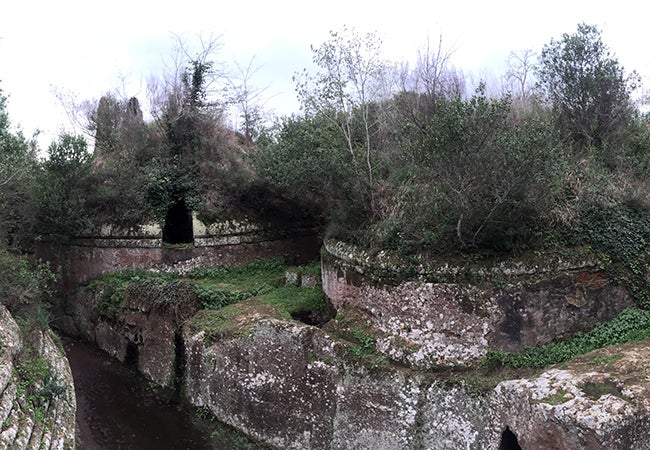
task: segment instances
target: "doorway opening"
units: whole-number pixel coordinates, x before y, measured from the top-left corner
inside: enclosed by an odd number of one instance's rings
[[[162,232],[162,239],[163,243],[172,244],[180,244],[193,243],[193,230],[192,215],[183,198],[174,202],[168,209],[166,214],[164,226]]]
[[[517,436],[510,430],[509,426],[506,426],[505,430],[502,432],[500,445],[499,446],[499,450],[522,450],[518,442]]]

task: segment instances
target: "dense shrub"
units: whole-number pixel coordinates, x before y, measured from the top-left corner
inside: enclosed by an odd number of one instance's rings
[[[267,148],[253,155],[254,166],[260,177],[271,185],[277,187],[280,193],[296,202],[308,205],[312,214],[323,217],[333,226],[345,225],[350,226],[358,225],[368,215],[363,191],[359,185],[350,157],[341,138],[323,116],[286,117],[280,125],[274,142]]]
[[[398,194],[393,217],[388,217],[389,229],[382,242],[391,246],[399,246],[401,241],[411,241],[414,250],[426,247],[440,251],[510,250],[533,243],[540,224],[547,220],[547,213],[552,207],[561,170],[558,164],[558,145],[552,129],[548,123],[536,117],[530,117],[515,123],[509,120],[510,103],[508,98],[489,100],[481,89],[470,100],[456,99],[439,102],[436,114],[430,119],[426,133],[414,150],[414,164],[407,164],[395,180]]]
[[[29,261],[26,257],[13,254],[0,247],[0,304],[3,304],[14,310],[28,304],[38,304],[43,297],[47,292],[48,283],[54,279],[54,275],[47,264],[35,264]]]

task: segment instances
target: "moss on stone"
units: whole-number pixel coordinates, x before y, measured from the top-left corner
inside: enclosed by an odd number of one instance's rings
[[[193,333],[204,332],[207,340],[221,339],[225,337],[240,336],[245,336],[250,334],[256,322],[263,318],[273,317],[274,318],[280,318],[280,316],[272,306],[262,303],[256,298],[251,298],[235,304],[229,305],[217,310],[200,310],[189,320],[189,325]]]
[[[321,287],[300,287],[291,285],[287,285],[282,287],[275,289],[259,297],[259,301],[274,308],[277,313],[282,317],[289,320],[301,311],[326,312],[331,308],[326,300]]]
[[[568,401],[573,397],[567,390],[563,389],[558,389],[556,393],[540,400],[537,402],[548,404],[554,406],[562,404]]]
[[[599,382],[595,382],[589,381],[582,384],[579,387],[585,395],[587,397],[595,401],[601,397],[609,394],[629,402],[631,400],[623,394],[620,388],[614,380],[608,378]]]

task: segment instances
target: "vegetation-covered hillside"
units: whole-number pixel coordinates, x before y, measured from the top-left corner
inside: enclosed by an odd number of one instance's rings
[[[270,127],[262,119],[261,108],[251,104],[250,92],[241,86],[227,95],[213,86],[224,77],[213,58],[213,47],[181,61],[152,88],[151,118],[144,117],[137,99],[123,99],[109,93],[86,109],[85,126],[95,145],[91,154],[83,136],[63,135],[50,145],[45,160],[38,159],[34,142],[11,129],[2,98],[0,105],[0,232],[4,248],[26,250],[37,240],[60,242],[79,235],[96,233],[104,224],[126,231],[154,221],[163,227],[163,238],[170,243],[191,241],[191,211],[208,223],[226,217],[246,217],[284,227],[297,223],[318,225],[324,233],[372,248],[394,250],[404,256],[507,253],[553,246],[590,244],[603,253],[618,277],[632,285],[639,299],[646,302],[644,268],[650,225],[647,182],[650,142],[649,121],[632,99],[640,84],[635,72],[625,72],[593,26],[580,24],[575,32],[550,41],[537,55],[531,51],[511,55],[501,92],[482,83],[472,88],[463,74],[454,68],[442,47],[422,49],[415,66],[399,66],[383,57],[378,36],[345,29],[312,49],[315,69],[294,76],[302,113],[280,118]],[[242,130],[229,129],[224,111],[234,102],[242,106]]]

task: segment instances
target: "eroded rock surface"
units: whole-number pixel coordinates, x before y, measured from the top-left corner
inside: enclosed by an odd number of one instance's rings
[[[69,308],[71,326],[123,361],[135,347],[139,369],[158,384],[168,385],[181,357],[183,393],[192,404],[209,409],[218,419],[269,445],[284,449],[499,449],[506,427],[524,449],[647,449],[646,438],[650,425],[647,387],[650,356],[644,342],[609,348],[585,356],[570,365],[553,368],[533,377],[491,383],[473,381],[471,372],[449,372],[449,366],[475,363],[490,348],[517,349],[570,334],[609,318],[630,301],[626,293],[611,284],[589,264],[574,263],[547,271],[523,266],[509,267],[507,283],[472,284],[449,280],[436,282],[408,281],[379,287],[367,281],[360,266],[324,268],[324,286],[341,313],[334,325],[320,328],[284,318],[273,307],[251,298],[218,310],[199,310],[196,304],[184,302],[183,285],[175,286],[176,294],[159,292],[155,286],[129,298],[110,314],[101,311],[99,294],[82,294]],[[363,322],[367,329],[348,330],[342,325],[346,320],[356,326]],[[357,331],[357,343],[344,333]],[[375,352],[370,359],[364,352]]]
[[[380,258],[373,259],[334,242],[325,246],[330,255],[323,259],[323,289],[338,311],[360,310],[385,336],[378,341],[378,350],[392,359],[418,369],[427,369],[441,366],[474,364],[490,350],[522,351],[525,347],[540,345],[567,338],[579,332],[590,330],[597,323],[610,320],[634,302],[624,289],[611,283],[588,256],[535,262],[509,261],[489,267],[463,268],[446,265],[423,271],[423,277],[437,281],[408,280],[391,283],[375,279],[384,269]]]
[[[5,307],[0,305],[0,396],[0,449],[75,449],[75,418],[76,406],[72,376],[68,363],[61,350],[57,347],[49,333],[34,329],[24,336],[15,321]]]
[[[186,351],[189,358],[185,381],[187,394],[192,403],[209,408],[221,420],[268,444],[286,449],[458,449],[495,450],[500,448],[503,433],[507,426],[526,450],[611,449],[650,449],[647,433],[650,428],[650,394],[647,375],[650,371],[650,352],[644,342],[609,348],[589,354],[562,368],[553,368],[535,377],[500,382],[495,388],[482,387],[470,380],[402,369],[391,365],[370,367],[358,364],[347,352],[346,345],[318,328],[263,316],[249,322],[243,317],[231,319],[238,326],[226,332],[212,333],[189,326],[185,328]]]
[[[505,381],[498,385],[491,397],[494,420],[508,425],[517,434],[521,448],[566,450],[573,449],[609,449],[613,450],[636,449],[650,449],[650,388],[647,383],[650,372],[650,350],[644,341],[598,350],[582,357],[566,367],[551,369],[534,378]]]
[[[219,419],[264,442],[283,449],[353,449],[366,448],[381,449],[426,448],[447,449],[468,448],[487,449],[486,436],[498,436],[486,432],[488,412],[487,397],[457,383],[448,384],[424,375],[386,365],[365,365],[353,356],[346,344],[318,328],[293,321],[281,320],[259,309],[253,315],[247,306],[233,305],[221,311],[202,312],[200,320],[184,327],[184,340],[188,359],[184,390],[192,404],[209,408]],[[231,310],[241,307],[240,314]],[[222,323],[227,316],[229,324]],[[212,322],[216,328],[205,325]]]
[[[65,304],[65,316],[60,319],[57,324],[66,334],[83,337],[86,341],[95,343],[98,347],[122,362],[134,363],[146,377],[164,387],[171,387],[175,379],[175,370],[180,362],[177,358],[177,334],[180,330],[181,323],[199,310],[200,306],[190,286],[184,283],[161,283],[154,280],[146,280],[134,284],[127,289],[124,300],[109,310],[102,303],[102,289],[90,287],[81,288]]]

